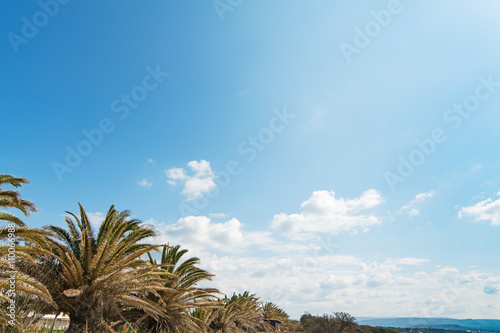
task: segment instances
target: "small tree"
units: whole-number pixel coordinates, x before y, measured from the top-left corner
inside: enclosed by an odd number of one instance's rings
[[[340,333],[349,332],[353,332],[357,324],[355,323],[356,318],[348,313],[344,312],[334,312],[334,318],[336,322],[337,327],[337,331]]]

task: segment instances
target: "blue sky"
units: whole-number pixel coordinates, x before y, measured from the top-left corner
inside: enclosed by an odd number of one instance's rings
[[[64,211],[76,211],[80,201],[97,223],[112,203],[157,226],[162,235],[155,241],[181,244],[201,258],[204,266],[217,275],[212,284],[226,293],[248,290],[280,305],[296,319],[305,311],[316,313],[347,311],[356,316],[444,316],[459,318],[499,318],[500,161],[495,149],[500,138],[500,92],[498,3],[494,1],[374,1],[359,3],[320,1],[148,1],[111,1],[101,4],[78,1],[1,2],[0,83],[1,137],[0,172],[29,178],[31,184],[22,188],[22,196],[35,202],[40,211],[26,220],[30,225],[62,224]]]

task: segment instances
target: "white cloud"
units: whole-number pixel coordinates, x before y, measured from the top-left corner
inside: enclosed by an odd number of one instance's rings
[[[399,213],[407,212],[408,216],[411,217],[418,216],[420,213],[420,208],[415,206],[429,198],[431,198],[435,195],[435,191],[431,189],[431,191],[423,193],[417,194],[414,199],[410,201],[407,205],[403,206],[399,211]]]
[[[322,250],[316,247],[328,247],[331,242],[318,242],[319,235],[310,234],[309,238],[290,240],[279,234],[266,231],[246,231],[244,225],[236,219],[230,219],[223,223],[217,223],[205,216],[189,216],[169,225],[151,220],[146,221],[157,226],[163,233],[159,240],[163,243],[178,244],[190,250],[188,255],[200,257],[201,267],[216,275],[213,280],[203,285],[217,288],[226,294],[248,290],[260,296],[263,300],[276,302],[295,319],[307,311],[320,314],[325,312],[325,308],[333,308],[361,315],[386,316],[438,316],[453,315],[459,307],[469,307],[465,313],[478,316],[481,312],[473,311],[466,302],[480,305],[483,297],[489,297],[499,285],[500,277],[478,271],[462,272],[453,267],[433,266],[427,265],[425,271],[415,271],[415,267],[429,263],[430,259],[407,257],[392,257],[379,261],[346,254],[339,254],[328,249]],[[450,294],[455,297],[453,305],[448,302]],[[375,204],[362,205],[358,203],[352,207],[367,207]],[[288,243],[279,240],[288,239]]]
[[[344,231],[356,232],[360,228],[365,230],[370,226],[380,224],[380,219],[374,215],[370,214],[360,214],[360,212],[378,205],[382,203],[383,199],[378,191],[371,189],[364,192],[359,198],[353,199],[335,198],[335,193],[326,191],[315,191],[309,199],[301,204],[302,212],[299,214],[290,214],[282,213],[275,215],[272,222],[272,226],[275,230],[286,233],[311,232],[321,232],[337,234]]]
[[[172,168],[166,171],[167,176],[169,179],[169,183],[172,185],[176,185],[176,181],[179,180],[185,180],[189,177],[185,174],[185,170],[181,168]]]
[[[260,296],[263,300],[276,302],[296,319],[306,311],[319,314],[324,313],[326,307],[333,307],[362,315],[387,316],[410,316],[414,315],[439,316],[453,313],[454,309],[449,303],[449,295],[461,295],[454,300],[461,306],[464,300],[482,298],[484,286],[498,286],[490,276],[474,273],[477,277],[474,281],[469,278],[471,272],[463,274],[451,268],[431,267],[425,272],[414,272],[412,268],[401,269],[393,263],[397,262],[403,265],[424,263],[427,259],[411,258],[399,258],[387,259],[381,263],[353,256],[339,255],[311,256],[296,254],[291,249],[288,253],[278,256],[259,256],[254,254],[250,256],[228,254],[223,256],[207,253],[201,256],[203,267],[216,275],[212,286],[218,288],[225,293],[240,292],[248,290]],[[466,285],[461,282],[465,279],[471,280]]]
[[[392,261],[396,264],[399,265],[410,265],[415,266],[422,265],[426,263],[430,262],[430,259],[414,258],[402,258]]]
[[[146,179],[144,179],[140,181],[136,181],[136,185],[137,184],[140,186],[147,188],[151,188],[153,184]]]
[[[90,221],[93,228],[97,228],[101,225],[104,220],[106,215],[104,213],[100,212],[86,212],[89,221]]]
[[[389,271],[378,271],[380,272],[375,272],[371,274],[366,284],[369,287],[376,287],[388,284],[391,282],[393,276],[392,275]]]
[[[463,275],[460,278],[460,283],[462,284],[471,283],[477,281],[481,279],[479,274],[476,272],[470,272],[470,273]]]
[[[193,200],[207,192],[213,191],[216,187],[214,180],[215,176],[210,166],[210,163],[204,160],[198,161],[192,161],[187,164],[191,169],[193,173],[193,176],[188,175],[186,171],[182,168],[172,168],[165,171],[168,178],[167,183],[173,186],[177,185],[177,181],[184,184],[182,194],[185,195],[187,200]]]
[[[217,249],[225,251],[230,251],[236,248],[242,248],[251,244],[251,241],[243,235],[242,224],[235,218],[223,223],[213,223],[210,218],[204,216],[190,216],[179,219],[175,224],[164,226],[161,230],[165,239],[167,239],[171,244],[175,243],[187,248],[197,250]]]
[[[156,165],[155,161],[151,158],[149,158],[148,160],[147,158],[146,165],[150,165],[154,166]]]
[[[421,202],[428,198],[432,198],[435,194],[435,192],[436,191],[432,190],[431,191],[424,193],[417,194],[415,197],[415,201],[417,202]]]
[[[321,283],[321,288],[330,290],[337,289],[343,289],[352,285],[356,282],[356,279],[350,276],[341,276],[330,274],[326,280]]]
[[[459,270],[453,267],[443,267],[438,270],[439,275],[444,276],[451,276],[456,275],[460,273]]]
[[[500,226],[500,199],[494,200],[489,198],[472,206],[466,207],[462,207],[458,214],[458,217],[461,218],[468,216],[474,217],[474,222],[485,221],[490,221],[491,225]],[[499,191],[496,195],[500,195]]]
[[[210,251],[235,252],[248,252],[250,247],[254,247],[270,253],[288,253],[292,251],[296,253],[302,253],[313,250],[314,245],[280,240],[271,231],[248,231],[244,230],[244,224],[234,218],[230,219],[225,222],[214,222],[210,213],[210,217],[204,216],[189,216],[178,220],[172,224],[168,224],[151,219],[144,222],[154,225],[161,232],[160,243],[180,244],[184,247],[188,248],[195,253]],[[222,218],[222,214],[215,214],[218,218]]]
[[[216,288],[227,294],[248,290],[258,295],[265,301],[272,301],[278,304],[294,318],[299,318],[305,311],[321,314],[327,308],[339,309],[362,316],[453,316],[459,313],[478,317],[483,314],[494,316],[494,309],[477,311],[473,306],[489,302],[495,297],[496,288],[500,289],[500,278],[480,271],[462,272],[453,267],[429,265],[430,260],[425,258],[403,257],[380,258],[381,255],[361,257],[340,251],[342,235],[318,234],[313,232],[324,231],[335,233],[360,229],[379,223],[379,218],[367,210],[378,206],[384,200],[376,190],[370,190],[355,199],[335,198],[334,192],[318,191],[302,204],[302,211],[298,214],[279,214],[274,217],[271,230],[246,230],[245,225],[235,218],[224,218],[218,214],[206,216],[188,216],[168,225],[151,220],[145,221],[155,225],[163,233],[157,241],[161,243],[178,244],[189,250],[189,255],[201,258],[201,267],[216,275],[213,280],[203,285]],[[281,235],[283,225],[278,222],[289,222],[293,234]],[[415,196],[416,203],[433,196],[429,193]],[[172,173],[178,179],[190,177],[177,170]],[[448,302],[452,296],[453,303]],[[283,220],[276,219],[281,215]]]

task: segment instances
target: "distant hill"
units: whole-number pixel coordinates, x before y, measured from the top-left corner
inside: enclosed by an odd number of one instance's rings
[[[500,320],[482,319],[462,319],[440,318],[414,318],[410,317],[406,318],[385,318],[361,317],[357,319],[358,324],[363,325],[404,328],[428,328],[467,331],[465,330],[477,331],[500,332]]]

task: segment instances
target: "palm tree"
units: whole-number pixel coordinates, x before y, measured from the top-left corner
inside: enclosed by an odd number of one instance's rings
[[[198,283],[209,280],[214,276],[206,271],[196,266],[201,262],[197,257],[191,257],[182,262],[182,257],[189,251],[185,249],[180,251],[180,245],[172,247],[165,245],[161,255],[161,260],[159,264],[148,252],[150,265],[159,265],[165,274],[160,276],[166,281],[164,285],[167,289],[152,293],[154,292],[147,293],[146,298],[155,302],[163,309],[167,316],[156,319],[146,314],[142,311],[133,311],[127,314],[127,318],[141,323],[140,327],[150,332],[198,332],[206,326],[200,318],[192,315],[193,312],[213,308],[217,306],[215,294],[221,293],[216,289],[210,288],[200,288],[196,286]]]
[[[153,318],[158,318],[167,315],[155,303],[141,296],[148,291],[164,290],[164,280],[158,277],[158,268],[140,257],[160,246],[142,243],[142,241],[157,234],[152,227],[143,225],[141,221],[136,219],[129,219],[131,213],[127,210],[120,212],[111,206],[96,235],[83,207],[79,203],[80,211],[80,218],[71,213],[65,219],[68,229],[51,225],[43,227],[51,233],[46,238],[46,247],[30,245],[19,248],[18,252],[33,254],[33,263],[23,269],[23,273],[43,283],[49,292],[57,310],[68,314],[70,318],[68,333],[79,332],[115,332],[114,328],[118,323],[120,312],[139,308]]]
[[[7,184],[19,189],[23,184],[28,184],[29,182],[27,179],[5,174],[0,174],[0,208],[14,208],[20,210],[25,216],[29,216],[31,212],[36,212],[37,210],[35,206],[32,202],[22,199],[18,191],[10,190],[5,190],[1,189],[1,185]],[[24,222],[14,215],[8,212],[0,211],[0,220],[10,221],[18,226],[25,226]]]
[[[0,302],[2,310],[0,310],[0,322],[4,324],[14,318],[8,317],[7,306],[12,299],[16,299],[16,314],[15,326],[18,331],[23,331],[23,320],[33,320],[34,316],[30,312],[41,307],[55,306],[50,294],[43,284],[39,281],[21,272],[18,266],[31,259],[31,255],[15,250],[23,244],[37,244],[43,247],[45,237],[49,232],[42,230],[27,227],[23,221],[13,214],[5,211],[0,211],[0,220],[8,221],[8,226],[0,228],[0,287],[3,291],[0,295]],[[32,202],[22,199],[18,191],[0,189],[0,208],[12,208],[20,210],[25,216],[29,216],[31,212],[37,212],[36,206]],[[17,188],[30,182],[26,179],[0,173],[0,186],[7,184]],[[11,289],[11,281],[15,274],[15,289]]]
[[[5,258],[8,252],[9,246],[1,246],[0,251],[5,257],[0,258],[0,287],[2,291],[0,294],[0,325],[11,326],[13,332],[25,332],[27,326],[36,321],[41,317],[37,314],[53,311],[57,306],[53,300],[51,295],[44,283],[30,275],[23,272],[23,267],[31,269],[33,260],[25,260],[30,255],[20,255],[16,252],[15,262]],[[10,306],[13,300],[15,303],[15,316],[11,316],[8,306]]]
[[[289,320],[289,316],[288,315],[285,311],[275,304],[271,302],[266,302],[261,308],[261,314],[265,322],[272,324],[273,321],[278,321],[281,325],[282,327],[286,327]]]
[[[210,326],[214,332],[226,333],[241,332],[241,331],[253,333],[273,329],[267,322],[265,322],[261,314],[261,303],[256,295],[247,291],[242,294],[234,295],[230,298],[221,299],[222,308],[217,309]]]
[[[190,314],[197,319],[202,323],[200,326],[200,331],[205,333],[210,332],[214,332],[213,327],[212,329],[213,323],[216,319],[219,314],[219,311],[223,308],[223,304],[218,300],[215,302],[217,306],[212,308],[206,309],[195,308]]]
[[[203,311],[196,315],[204,319],[202,320],[209,325],[210,332],[219,333],[229,333],[238,332],[238,328],[236,325],[236,321],[235,319],[238,315],[238,309],[235,302],[229,302],[227,298],[219,299],[220,308],[216,309],[212,309],[207,311]]]
[[[17,243],[21,240],[38,243],[40,246],[44,241],[44,236],[48,234],[46,231],[30,228],[19,218],[13,214],[5,211],[0,211],[0,220],[8,221],[9,223],[7,227],[0,227],[0,242],[4,241],[8,238],[15,238]],[[27,179],[4,174],[0,174],[0,208],[14,208],[20,210],[27,218],[31,212],[37,212],[37,208],[32,202],[22,199],[18,191],[8,190],[2,190],[1,185],[8,184],[16,188],[29,183]]]

